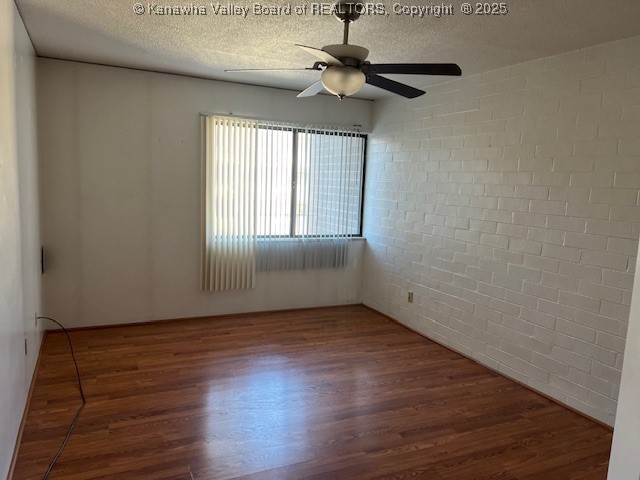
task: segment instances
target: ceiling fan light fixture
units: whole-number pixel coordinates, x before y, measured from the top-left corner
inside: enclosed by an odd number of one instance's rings
[[[328,66],[323,72],[321,76],[322,83],[326,90],[335,95],[341,98],[347,96],[355,94],[364,86],[366,79],[365,75],[358,69],[354,67],[350,67]]]

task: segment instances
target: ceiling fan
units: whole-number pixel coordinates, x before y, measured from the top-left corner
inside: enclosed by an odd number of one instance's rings
[[[359,18],[362,4],[355,3],[349,0],[341,0],[333,6],[338,19],[344,23],[343,43],[325,46],[321,49],[300,45],[296,46],[320,59],[310,68],[278,69],[240,69],[226,70],[226,72],[265,71],[298,71],[315,70],[323,72],[320,79],[296,96],[301,97],[307,97],[315,95],[325,89],[342,99],[346,96],[355,94],[367,83],[407,98],[415,98],[425,93],[424,91],[379,75],[380,74],[402,74],[459,76],[463,73],[457,64],[447,63],[395,64],[372,64],[365,60],[370,52],[365,48],[360,46],[348,44],[349,30],[349,25]]]

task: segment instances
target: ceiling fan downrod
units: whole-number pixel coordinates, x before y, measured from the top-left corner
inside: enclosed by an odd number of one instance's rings
[[[348,44],[349,34],[349,25],[360,17],[360,13],[358,10],[357,4],[350,1],[343,1],[336,2],[335,7],[335,14],[339,21],[344,22],[343,44]]]

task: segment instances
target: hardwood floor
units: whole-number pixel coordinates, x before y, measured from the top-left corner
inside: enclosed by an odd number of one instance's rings
[[[455,353],[361,306],[178,321],[71,332],[88,401],[74,432],[50,479],[194,479],[310,479],[421,478],[433,480],[464,479],[605,479],[612,432]],[[60,334],[47,334],[17,462],[14,479],[41,479],[50,459],[58,447],[80,402],[66,339]]]

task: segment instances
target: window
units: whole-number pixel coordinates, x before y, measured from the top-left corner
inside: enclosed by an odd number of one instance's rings
[[[366,136],[355,130],[323,128],[227,117],[206,116],[203,123],[203,181],[202,236],[203,252],[202,287],[208,290],[251,288],[254,284],[256,271],[270,270],[345,267],[348,262],[348,238],[361,235],[361,217]]]
[[[361,232],[361,212],[364,157],[366,145],[366,136],[333,131],[305,130],[295,128],[259,126],[257,136],[257,196],[258,200],[257,237],[299,237],[303,236],[324,237],[338,235],[359,236]]]

